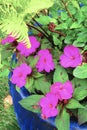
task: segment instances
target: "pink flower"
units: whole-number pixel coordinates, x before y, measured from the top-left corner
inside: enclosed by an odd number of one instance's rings
[[[41,49],[38,53],[39,59],[36,65],[36,67],[38,70],[40,72],[45,70],[46,72],[50,72],[50,70],[53,70],[55,66],[53,61],[51,53],[46,49],[42,50]]]
[[[29,67],[26,63],[21,64],[18,68],[17,66],[13,71],[13,74],[11,80],[13,81],[11,82],[17,85],[17,86],[21,88],[23,86],[26,84],[26,79],[27,75],[31,74],[32,69],[31,69],[30,65]]]
[[[70,99],[72,97],[73,91],[73,87],[71,82],[69,81],[65,82],[63,85],[61,82],[57,82],[52,85],[51,88],[51,93],[55,94],[58,98],[60,100],[66,99]]]
[[[15,39],[15,37],[14,37],[9,34],[7,37],[2,40],[2,44],[6,44],[7,42],[10,43],[14,41]]]
[[[29,36],[30,41],[31,45],[31,48],[27,48],[25,44],[26,43],[21,42],[18,44],[17,49],[20,51],[21,55],[27,56],[26,57],[35,52],[38,47],[40,46],[40,42],[38,41],[37,41],[36,37],[32,36]]]
[[[82,57],[78,48],[72,45],[67,45],[64,49],[64,55],[63,53],[60,57],[60,62],[61,66],[65,67],[63,68],[72,67],[76,67],[82,63]]]
[[[39,104],[40,105],[42,114],[41,113],[42,117],[50,118],[48,117],[51,117],[56,116],[58,113],[58,111],[56,107],[58,102],[58,101],[57,97],[53,94],[52,93],[48,93],[45,97],[41,98]]]

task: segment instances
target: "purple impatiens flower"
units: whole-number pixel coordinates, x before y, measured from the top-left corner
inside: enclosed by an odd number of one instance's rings
[[[55,67],[51,53],[46,49],[42,50],[41,49],[38,53],[39,59],[36,65],[36,69],[37,68],[39,72],[45,71],[49,73],[51,71],[49,70],[54,70]]]
[[[38,41],[37,41],[36,37],[32,36],[29,36],[29,39],[31,44],[31,48],[27,48],[23,42],[20,42],[17,47],[17,48],[20,52],[20,54],[25,56],[26,57],[35,52],[38,47],[40,46],[40,42]]]
[[[15,41],[15,37],[14,37],[9,34],[8,36],[1,41],[3,43],[1,44],[6,44],[7,42],[10,43],[14,41]]]
[[[41,113],[42,118],[47,118],[52,117],[58,115],[58,109],[56,108],[58,101],[57,97],[53,94],[52,93],[48,93],[47,95],[46,93],[46,96],[40,99],[40,100],[39,104],[41,108],[41,112],[42,114]]]
[[[59,100],[68,99],[70,99],[72,97],[73,91],[73,87],[71,82],[70,81],[66,81],[63,85],[61,82],[54,82],[56,83],[52,84],[51,89],[51,93],[55,94]]]
[[[13,70],[13,74],[11,79],[12,83],[17,85],[17,86],[21,88],[22,87],[26,84],[26,79],[27,75],[31,74],[32,69],[30,69],[32,68],[25,63],[22,63],[21,65],[17,67]]]
[[[64,49],[64,55],[63,53],[60,57],[60,62],[61,66],[65,67],[63,68],[74,67],[72,68],[79,66],[77,65],[81,65],[82,61],[82,57],[78,48],[72,45],[67,45]]]

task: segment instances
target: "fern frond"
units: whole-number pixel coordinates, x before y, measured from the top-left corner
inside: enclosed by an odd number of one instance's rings
[[[6,35],[11,34],[14,38],[15,36],[18,42],[23,42],[27,44],[29,48],[30,46],[30,44],[28,36],[28,29],[25,23],[22,18],[16,15],[12,16],[14,17],[8,17],[7,19],[3,19],[1,23],[0,28],[2,31],[2,32],[8,34]]]
[[[26,26],[26,22],[25,17],[28,16],[27,18],[29,18],[28,24],[31,20],[33,16],[34,17],[37,12],[45,8],[48,8],[53,5],[53,0],[0,0],[0,27],[1,31],[7,35],[10,34],[15,37],[16,37],[16,38],[18,42],[21,42],[26,43],[24,44],[28,46],[26,47],[30,47],[30,42],[28,36],[28,27]]]

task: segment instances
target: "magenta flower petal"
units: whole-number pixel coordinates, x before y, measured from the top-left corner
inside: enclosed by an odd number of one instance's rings
[[[27,75],[31,74],[32,69],[31,69],[30,65],[29,67],[26,63],[24,63],[14,69],[13,72],[13,74],[11,78],[12,83],[16,84],[18,87],[21,87],[25,85],[26,83],[26,79]]]
[[[69,81],[65,82],[63,85],[61,82],[57,82],[52,85],[51,88],[51,93],[55,94],[58,98],[60,100],[66,99],[70,99],[72,97],[73,91],[73,87],[71,82]]]
[[[53,94],[49,92],[50,93],[47,93],[45,97],[41,98],[39,104],[41,108],[42,115],[47,118],[55,116],[58,114],[58,111],[56,107],[58,102],[58,98]]]
[[[46,96],[42,98],[41,98],[39,103],[41,107],[49,107],[49,108],[51,107],[49,106],[54,107],[56,106],[58,102],[58,98],[53,94],[52,93],[48,93],[47,95],[46,93]]]
[[[78,48],[72,45],[67,45],[64,49],[64,55],[63,53],[60,57],[60,62],[61,66],[65,67],[63,68],[74,67],[72,68],[76,67],[82,63],[82,57]]]
[[[53,61],[51,53],[46,49],[42,50],[41,49],[38,53],[39,59],[36,65],[36,69],[37,68],[39,72],[44,71],[48,72],[48,73],[52,70],[54,70],[55,66]]]
[[[7,36],[7,37],[2,40],[2,44],[6,44],[7,42],[10,43],[14,41],[15,39],[16,38],[10,35]]]
[[[32,36],[29,36],[30,41],[31,45],[31,48],[27,48],[25,45],[25,43],[21,42],[18,44],[17,48],[20,52],[22,56],[23,55],[27,57],[28,56],[35,52],[38,47],[40,46],[40,42],[38,41],[37,41],[36,37]]]
[[[53,117],[58,115],[58,109],[56,108],[49,108],[51,109],[47,108],[42,108],[41,110],[42,116],[47,117],[45,118]]]

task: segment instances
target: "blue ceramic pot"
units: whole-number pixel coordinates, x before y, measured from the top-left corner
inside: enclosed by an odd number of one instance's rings
[[[20,92],[17,92],[15,88],[15,86],[9,79],[9,83],[8,81],[10,89],[10,91],[11,97],[12,95],[14,109],[16,117],[17,120],[20,128],[20,130],[57,130],[57,129],[54,122],[55,118],[54,116],[54,118],[50,118],[47,120],[43,120],[40,116],[40,114],[37,114],[27,110],[22,107],[19,103],[19,101],[28,96],[30,96],[30,94],[25,87],[22,87],[20,90]],[[87,130],[87,124],[86,124],[79,126],[77,120],[75,118],[71,118],[70,125],[70,130]],[[14,54],[12,58],[12,60],[11,64],[12,66],[12,62],[17,62],[16,55]],[[8,77],[10,79],[12,75],[12,73],[11,71]]]
[[[45,120],[41,119],[40,115],[27,110],[22,107],[19,103],[20,100],[30,95],[31,94],[27,91],[25,87],[23,87],[20,89],[20,93],[16,91],[15,86],[16,85],[12,84],[9,80],[10,93],[13,99],[14,110],[15,112],[16,118],[18,122],[20,129],[21,130],[57,130],[54,122],[55,118],[51,118],[47,120]],[[73,117],[71,120],[70,126],[70,130],[87,130],[87,124],[85,124],[81,126],[79,126],[77,120],[76,121]],[[11,72],[10,75],[8,76],[11,76]]]

